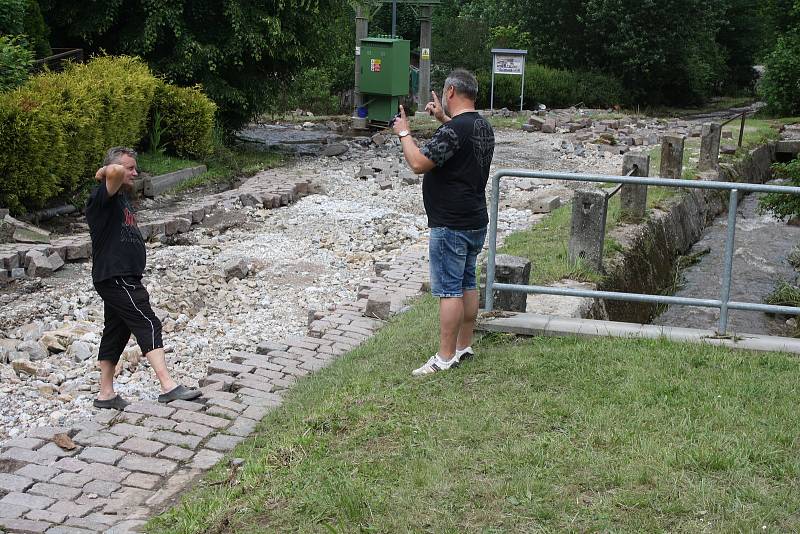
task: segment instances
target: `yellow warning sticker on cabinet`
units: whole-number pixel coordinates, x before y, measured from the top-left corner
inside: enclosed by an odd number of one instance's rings
[[[371,59],[370,62],[370,68],[371,72],[381,72],[381,66],[382,60],[380,59]]]

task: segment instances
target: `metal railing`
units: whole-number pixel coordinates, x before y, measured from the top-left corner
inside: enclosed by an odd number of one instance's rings
[[[549,172],[512,169],[501,169],[493,176],[490,208],[489,251],[487,268],[485,310],[493,310],[494,290],[627,301],[644,303],[719,308],[720,314],[718,334],[727,336],[728,310],[737,310],[800,315],[800,307],[783,306],[758,303],[731,301],[730,294],[738,199],[739,193],[761,192],[772,193],[800,194],[800,187],[779,186],[759,184],[685,180],[659,178]],[[632,293],[560,288],[542,286],[499,283],[495,282],[495,261],[497,245],[497,225],[499,204],[500,180],[504,177],[516,177],[586,182],[626,184],[665,187],[691,188],[729,191],[727,227],[721,294],[719,299],[707,299]]]
[[[52,48],[53,55],[33,61],[33,71],[37,72],[46,69],[53,71],[59,71],[63,69],[65,64],[70,61],[74,61],[79,63],[83,62],[83,49],[71,48]]]

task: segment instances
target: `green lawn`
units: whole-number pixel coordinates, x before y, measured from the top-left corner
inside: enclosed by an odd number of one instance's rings
[[[653,341],[488,337],[476,344],[477,358],[454,370],[421,379],[411,378],[410,371],[436,349],[436,302],[427,296],[407,314],[400,316],[367,343],[324,370],[299,382],[282,407],[265,418],[256,433],[228,456],[246,459],[243,467],[235,474],[224,460],[175,507],[148,523],[150,533],[375,532],[660,532],[790,532],[800,530],[800,454],[798,397],[800,362],[788,355],[735,352],[718,348]]]
[[[139,170],[154,175],[164,174],[185,168],[206,164],[208,171],[181,183],[175,190],[182,191],[204,185],[229,182],[238,177],[249,176],[266,169],[272,168],[283,162],[283,156],[273,152],[259,150],[244,146],[238,146],[233,148],[220,147],[215,150],[215,154],[204,161],[183,159],[163,154],[157,154],[146,152],[138,155],[137,161],[139,166]]]

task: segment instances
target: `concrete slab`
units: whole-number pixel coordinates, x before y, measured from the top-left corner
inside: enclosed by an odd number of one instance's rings
[[[487,332],[502,332],[528,336],[573,336],[589,338],[604,337],[637,338],[648,339],[663,338],[673,341],[695,343],[704,343],[742,350],[781,352],[800,354],[800,339],[763,335],[738,333],[730,337],[718,337],[714,331],[697,329],[573,318],[568,318],[528,313],[519,313],[501,312],[494,316],[480,315],[476,330]]]

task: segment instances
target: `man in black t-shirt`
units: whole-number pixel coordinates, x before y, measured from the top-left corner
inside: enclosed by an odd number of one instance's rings
[[[440,298],[440,339],[438,352],[411,374],[419,376],[449,369],[473,354],[471,343],[478,310],[478,298],[476,278],[476,261],[485,241],[488,221],[485,191],[494,150],[494,135],[492,126],[474,110],[478,87],[474,75],[459,68],[447,76],[441,100],[432,92],[433,100],[425,108],[443,123],[428,143],[419,149],[409,133],[408,122],[402,107],[393,127],[400,138],[406,161],[415,173],[423,173],[423,200],[430,229],[429,256],[432,294]]]
[[[94,286],[104,302],[105,325],[98,354],[98,361],[101,372],[100,390],[94,402],[94,407],[123,410],[128,403],[115,393],[113,384],[115,369],[132,333],[156,374],[161,386],[160,403],[175,400],[190,400],[200,396],[200,391],[179,385],[172,379],[166,367],[161,331],[161,323],[151,308],[148,294],[142,282],[146,261],[145,244],[137,225],[136,214],[127,194],[133,190],[133,178],[137,175],[136,152],[126,147],[114,147],[108,151],[103,167],[98,170],[95,177],[100,183],[91,193],[87,204],[86,215],[92,242],[92,275]]]

